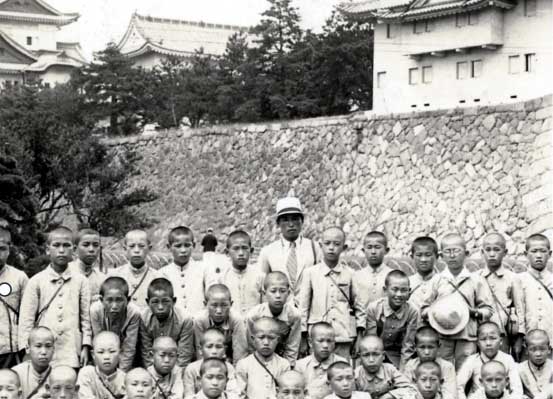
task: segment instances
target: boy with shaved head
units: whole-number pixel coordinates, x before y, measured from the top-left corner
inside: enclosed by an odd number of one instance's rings
[[[206,292],[206,309],[198,313],[194,318],[194,334],[196,346],[196,351],[198,358],[202,357],[201,346],[200,344],[203,333],[209,328],[215,328],[220,330],[225,336],[226,356],[228,360],[235,364],[241,359],[247,356],[248,352],[248,346],[246,332],[246,324],[243,317],[238,313],[232,310],[232,298],[229,290],[225,285],[219,284],[214,284]]]
[[[0,368],[8,368],[17,364],[24,354],[18,346],[18,323],[21,300],[27,284],[29,280],[25,273],[11,266],[6,263],[10,252],[11,240],[11,233],[6,229],[0,226],[0,284],[9,284],[10,292],[5,296],[0,296],[0,320],[6,321],[0,324]]]
[[[23,296],[20,314],[19,339],[19,347],[28,349],[28,337],[33,327],[37,325],[48,327],[55,334],[55,353],[52,361],[54,365],[66,365],[76,368],[84,366],[88,361],[91,342],[91,327],[89,314],[90,306],[90,293],[88,280],[82,275],[71,270],[68,265],[72,259],[73,249],[73,235],[71,230],[62,226],[54,229],[48,233],[47,242],[47,253],[50,259],[50,263],[48,267],[31,278]]]
[[[45,383],[51,371],[50,363],[54,354],[54,336],[48,328],[44,327],[36,327],[31,330],[28,344],[30,359],[12,368],[19,376],[21,382],[22,396],[25,398],[36,395],[38,399],[46,393]]]
[[[358,286],[353,284],[353,271],[340,258],[342,252],[347,249],[345,233],[340,227],[330,227],[323,232],[321,245],[323,253],[323,261],[305,270],[300,293],[300,308],[302,315],[302,332],[304,341],[306,341],[310,327],[316,323],[326,321],[332,325],[336,334],[336,353],[349,360],[357,336],[361,336],[365,328],[365,311],[362,307],[358,290]]]
[[[130,371],[126,375],[125,379],[126,399],[151,399],[153,395],[154,387],[154,383],[153,378],[148,371],[142,368],[135,368]]]
[[[48,390],[50,399],[78,399],[79,386],[77,383],[77,374],[74,369],[67,366],[58,366],[53,368],[48,379]]]
[[[440,357],[455,364],[456,371],[460,368],[467,357],[476,352],[477,328],[477,323],[488,320],[493,312],[492,306],[493,302],[490,290],[480,276],[472,275],[464,266],[464,261],[468,253],[464,239],[459,234],[451,233],[443,237],[441,243],[441,255],[447,266],[439,275],[432,285],[430,294],[423,302],[421,309],[421,315],[423,319],[427,318],[428,307],[438,300],[456,293],[461,297],[463,302],[469,308],[470,318],[466,326],[457,335],[440,335]]]
[[[519,361],[522,351],[523,338],[526,331],[524,313],[523,288],[517,274],[505,268],[503,264],[503,259],[507,252],[505,239],[500,233],[490,233],[484,237],[481,251],[487,267],[477,272],[490,290],[493,300],[493,313],[491,319],[501,328],[502,340],[501,350],[506,353],[512,353],[515,360]]]
[[[308,392],[306,388],[306,382],[304,377],[302,373],[294,370],[290,370],[280,375],[278,379],[277,390],[277,399],[302,399],[307,398]],[[312,395],[308,397],[311,399],[314,397]]]
[[[150,282],[156,278],[161,277],[160,273],[146,264],[146,259],[151,249],[151,242],[146,232],[142,230],[132,230],[125,235],[124,246],[129,263],[111,270],[107,275],[120,277],[127,281],[130,289],[129,300],[143,311],[147,306],[147,292]]]
[[[526,241],[526,253],[529,263],[529,267],[526,272],[520,274],[520,277],[523,289],[524,317],[525,326],[528,331],[536,329],[544,330],[547,334],[550,342],[553,342],[553,313],[551,310],[553,307],[553,274],[547,268],[551,253],[550,241],[545,235],[539,234],[535,234],[528,237]]]
[[[0,398],[5,399],[20,399],[22,394],[19,377],[13,370],[7,369],[0,369]]]
[[[162,336],[155,339],[152,351],[153,364],[147,370],[153,377],[155,385],[154,396],[159,399],[181,399],[184,395],[183,369],[176,365],[177,361],[177,343],[170,337]]]
[[[328,384],[332,393],[324,398],[327,399],[372,399],[373,395],[356,389],[355,376],[353,367],[348,362],[338,361],[330,365],[327,374]]]
[[[409,298],[409,303],[413,305],[419,311],[426,296],[430,294],[433,282],[438,277],[438,273],[435,268],[439,253],[437,242],[432,238],[426,236],[416,237],[411,246],[411,257],[413,261],[416,273],[409,277],[411,290]]]
[[[99,298],[101,285],[106,277],[105,273],[99,271],[95,265],[99,256],[101,248],[101,240],[100,235],[97,231],[87,228],[79,230],[75,235],[74,242],[77,258],[68,265],[74,271],[80,273],[86,277],[89,283],[91,296],[91,302],[96,302]]]
[[[543,330],[536,329],[528,332],[526,336],[526,345],[529,358],[523,363],[519,364],[519,372],[523,386],[523,390],[525,395],[530,398],[545,398],[551,390],[553,386],[553,364],[550,358],[551,352],[550,342],[547,333]]]
[[[508,389],[509,377],[506,368],[501,362],[492,360],[482,365],[480,374],[481,378],[480,379],[482,386],[472,397],[472,399],[516,399],[522,396],[511,394]]]

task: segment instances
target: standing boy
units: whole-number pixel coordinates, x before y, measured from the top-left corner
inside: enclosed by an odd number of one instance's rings
[[[146,308],[147,304],[146,300],[148,287],[152,280],[160,276],[158,272],[146,264],[146,259],[148,254],[151,249],[151,244],[146,232],[142,230],[132,230],[125,235],[124,245],[129,263],[126,264],[110,271],[109,276],[115,276],[120,277],[127,281],[131,291],[129,295],[130,301],[136,305],[142,310]]]
[[[143,311],[142,316],[140,330],[140,343],[143,364],[147,367],[153,365],[153,345],[156,338],[163,336],[171,337],[177,344],[177,362],[178,366],[184,368],[191,362],[194,353],[193,332],[193,323],[190,317],[187,316],[182,309],[175,306],[176,298],[174,297],[173,288],[171,282],[165,278],[161,277],[155,279],[149,284],[147,294],[147,300],[148,308]]]
[[[172,263],[160,269],[161,276],[166,278],[173,283],[173,287],[177,301],[176,306],[188,314],[193,315],[204,309],[205,309],[204,299],[205,283],[204,279],[205,275],[204,263],[195,261],[192,257],[192,252],[195,246],[194,236],[192,230],[185,226],[179,226],[174,228],[169,232],[168,239],[168,247],[171,252],[173,259]]]
[[[129,371],[132,366],[137,350],[138,339],[141,316],[139,308],[132,303],[128,303],[129,287],[126,281],[120,277],[112,277],[107,278],[101,285],[99,296],[100,300],[95,302],[91,305],[90,314],[93,337],[104,331],[110,331],[114,333],[119,337],[121,344],[121,350],[119,364],[119,368],[125,372]]]
[[[328,321],[333,327],[336,333],[336,353],[348,360],[351,356],[352,346],[357,336],[362,335],[366,325],[360,323],[364,318],[364,310],[361,306],[360,298],[353,283],[353,271],[344,263],[340,262],[340,255],[348,247],[345,243],[345,234],[341,228],[337,227],[325,229],[322,238],[323,261],[315,266],[308,268],[305,273],[300,294],[300,309],[302,313],[302,340],[306,342],[310,326],[323,321]]]
[[[47,253],[50,258],[50,265],[44,270],[31,278],[24,293],[21,308],[20,318],[19,347],[27,347],[29,334],[32,328],[37,325],[48,327],[55,335],[55,350],[53,361],[54,365],[67,365],[74,368],[83,367],[89,359],[89,350],[91,343],[91,330],[89,314],[90,304],[90,294],[88,282],[85,277],[67,267],[72,258],[73,248],[73,239],[71,230],[64,226],[53,229],[48,235],[47,242]]]
[[[399,370],[403,370],[405,365],[415,352],[415,335],[419,322],[418,311],[407,301],[410,293],[409,280],[406,274],[400,270],[394,270],[386,277],[384,290],[387,296],[370,304],[366,313],[366,323],[365,335],[375,335],[382,338],[385,352],[387,357]]]
[[[551,353],[550,342],[546,332],[543,330],[530,330],[526,336],[526,343],[528,354],[528,360],[518,365],[524,393],[528,398],[544,398],[551,389],[553,385],[553,363],[550,357]]]
[[[153,376],[155,388],[153,397],[157,399],[180,399],[184,397],[183,369],[176,365],[177,361],[177,343],[170,337],[162,336],[155,339],[152,350],[153,364],[147,370]]]
[[[490,233],[484,237],[482,245],[482,254],[487,267],[477,272],[490,290],[493,300],[493,313],[490,320],[496,323],[501,328],[502,341],[501,350],[506,353],[511,353],[512,346],[514,360],[519,361],[522,351],[523,338],[526,330],[525,325],[523,291],[519,277],[513,272],[505,268],[502,261],[507,252],[505,238],[499,233]]]
[[[411,292],[409,299],[409,303],[413,305],[415,309],[420,310],[426,296],[430,295],[434,281],[439,276],[435,269],[435,265],[438,257],[438,246],[435,240],[430,237],[423,236],[415,239],[412,244],[411,249],[411,257],[414,263],[416,273],[409,278],[410,282]]]
[[[0,325],[0,368],[9,368],[17,364],[23,358],[23,354],[18,346],[18,323],[21,300],[27,284],[29,280],[25,273],[11,266],[6,264],[9,254],[11,243],[11,233],[6,229],[0,226],[0,284],[9,284],[10,291],[7,296],[0,296],[0,318],[3,322]]]
[[[74,272],[83,274],[88,279],[91,297],[91,303],[99,299],[100,289],[102,283],[107,276],[94,267],[97,261],[101,248],[101,241],[99,233],[97,231],[90,229],[81,229],[75,236],[74,242],[77,254],[77,259],[71,262],[70,265]]]
[[[251,309],[246,318],[246,322],[248,327],[248,339],[252,336],[251,332],[255,321],[263,317],[270,317],[276,320],[280,327],[279,329],[281,337],[277,346],[276,353],[294,364],[298,357],[301,335],[301,314],[297,308],[287,301],[290,290],[289,283],[285,274],[281,272],[272,272],[266,275],[264,286],[265,295],[267,302],[258,305]],[[250,352],[253,352],[253,343],[250,339]]]
[[[251,245],[251,240],[249,235],[243,230],[235,230],[229,234],[225,250],[231,261],[231,267],[219,271],[216,269],[206,274],[206,287],[208,288],[214,284],[224,284],[229,288],[233,302],[232,308],[236,311],[242,314],[246,314],[249,310],[263,302],[263,286],[264,274],[256,267],[249,267],[248,263],[250,256],[254,249]]]
[[[47,395],[46,383],[49,375],[52,369],[50,365],[54,352],[54,337],[51,331],[45,327],[36,327],[31,330],[28,343],[30,359],[12,368],[18,375],[21,383],[22,397],[27,398],[34,396],[40,398]]]

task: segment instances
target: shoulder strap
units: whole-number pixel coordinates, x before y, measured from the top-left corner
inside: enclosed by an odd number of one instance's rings
[[[159,390],[164,399],[168,399],[168,395],[165,393],[160,384],[158,379],[157,379],[149,372],[148,372],[154,381],[156,386]]]
[[[489,283],[487,276],[484,276],[484,279],[492,295],[494,301],[501,309],[507,316],[507,321],[509,324],[510,320],[510,314],[501,303],[498,299]],[[499,319],[501,324],[503,321],[500,314],[498,314]]]
[[[38,392],[44,385],[47,379],[50,374],[52,368],[50,366],[43,378],[39,381],[39,383],[29,394],[26,398],[27,399],[29,399],[38,393]]]
[[[271,377],[276,387],[279,387],[278,382],[276,378],[273,374],[266,366],[258,357],[255,351],[253,355],[255,359]]]
[[[328,276],[344,297],[347,301],[348,305],[352,311],[354,311],[354,307],[352,303],[350,298],[345,292],[339,285],[333,277],[332,272],[328,274]]]
[[[61,290],[65,284],[67,280],[63,279],[62,280],[62,284],[58,286],[58,287],[45,306],[39,311],[35,320],[35,326],[39,324],[38,323],[42,315],[50,306],[57,295]]]
[[[124,395],[120,394],[115,394],[105,382],[98,372],[97,371],[95,367],[94,369],[96,374],[100,381],[104,387],[109,393],[112,397],[114,399],[121,399],[125,396]]]
[[[532,277],[533,278],[543,287],[553,301],[553,294],[544,283],[532,274],[529,272],[528,272]]]
[[[145,272],[134,290],[130,293],[129,298],[133,298],[132,297],[138,290],[141,286],[145,280],[147,273],[148,275],[149,270],[149,266],[148,266]]]
[[[470,308],[472,307],[471,303],[470,302],[464,293],[461,292],[459,288],[464,282],[468,280],[468,278],[467,278],[460,283],[459,286],[456,285],[448,279],[448,283],[453,287],[456,292],[460,294]]]
[[[15,314],[18,319],[19,315],[19,312],[0,296],[0,303],[3,303],[5,306],[7,308]]]

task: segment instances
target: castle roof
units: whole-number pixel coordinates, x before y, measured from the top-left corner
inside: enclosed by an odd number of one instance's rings
[[[249,27],[199,22],[145,16],[135,13],[131,18],[127,31],[117,46],[122,53],[128,56],[133,57],[149,52],[154,52],[165,55],[185,57],[195,53],[199,48],[203,48],[204,53],[217,56],[224,53],[229,36],[241,31],[248,31]]]
[[[80,15],[76,13],[63,13],[51,6],[43,0],[0,0],[0,20],[41,23],[46,24],[52,24],[58,26],[66,25],[76,21]]]

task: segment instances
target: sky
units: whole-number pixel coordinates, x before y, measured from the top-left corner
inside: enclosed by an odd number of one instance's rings
[[[269,3],[265,0],[45,0],[61,12],[78,12],[81,16],[77,22],[62,28],[58,41],[80,42],[85,56],[91,60],[93,51],[102,50],[109,41],[118,42],[126,30],[132,13],[136,11],[140,14],[169,18],[248,26],[254,25],[259,21],[261,12],[268,8]],[[341,0],[294,0],[293,5],[299,8],[303,28],[318,30],[329,16],[333,8]]]

